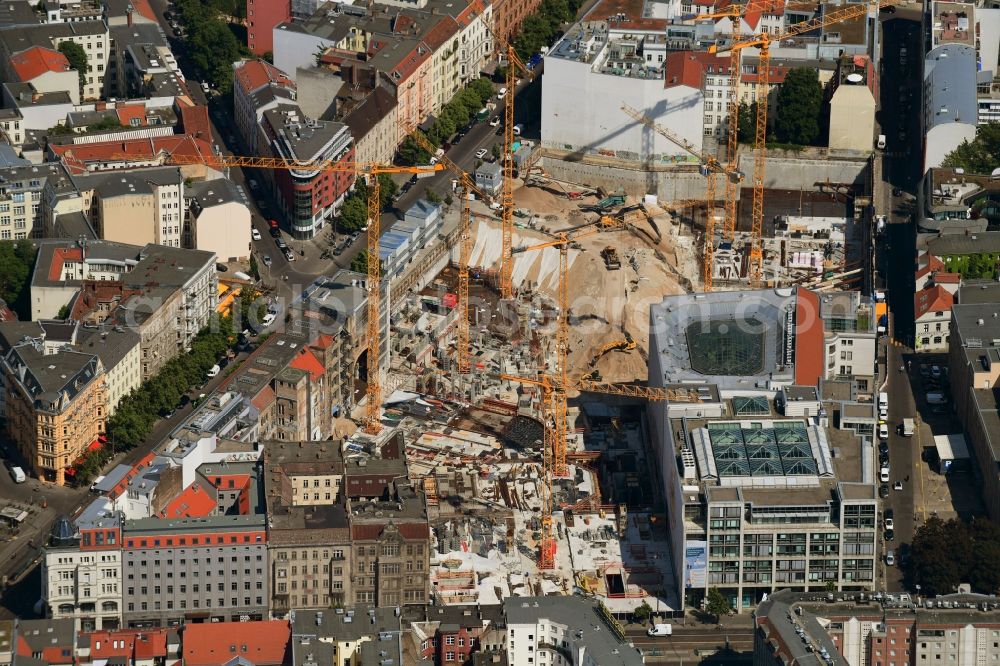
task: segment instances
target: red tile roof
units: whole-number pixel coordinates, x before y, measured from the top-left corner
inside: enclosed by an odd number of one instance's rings
[[[36,46],[17,53],[11,59],[11,65],[19,80],[23,82],[30,81],[47,72],[64,72],[70,70],[70,64],[66,56],[56,50]]]
[[[129,663],[136,659],[148,659],[167,656],[167,641],[168,633],[172,630],[165,628],[151,628],[153,629],[99,631],[88,634],[83,634],[84,638],[89,640],[90,655],[88,661],[94,661],[100,659],[106,659],[117,656],[125,657]]]
[[[48,270],[48,280],[53,282],[62,280],[64,264],[68,262],[72,262],[79,263],[83,261],[82,249],[78,248],[56,248],[53,252],[53,258]]]
[[[919,279],[933,272],[940,271],[944,271],[946,268],[945,264],[937,257],[929,253],[926,253],[917,259],[920,267],[915,274],[915,278]]]
[[[169,503],[160,514],[164,519],[184,518],[198,518],[210,515],[217,505],[215,499],[199,482],[195,481],[186,489]]]
[[[130,0],[133,7],[139,14],[153,22],[156,23],[158,20],[148,0]]]
[[[132,119],[138,119],[140,125],[146,125],[146,109],[144,104],[129,104],[117,106],[115,110],[121,125],[130,126]]]
[[[680,85],[685,85],[700,90],[703,86],[704,75],[711,67],[711,72],[717,74],[729,74],[729,56],[722,57],[704,52],[681,51],[669,53],[666,60],[665,69],[664,87],[668,88]]]
[[[933,279],[936,284],[961,284],[961,275],[957,273],[945,272],[937,272],[933,275]]]
[[[290,663],[290,643],[291,631],[288,622],[280,620],[269,621],[187,624],[183,630],[183,663],[187,666],[221,666],[239,657],[257,666],[274,666]]]
[[[263,388],[251,401],[253,406],[262,411],[264,409],[275,401],[275,395],[273,389],[268,385]]]
[[[111,141],[73,145],[59,145],[49,144],[49,148],[57,158],[61,159],[66,167],[75,173],[85,172],[87,162],[112,161],[117,155],[126,155],[141,160],[164,154],[174,154],[188,156],[212,156],[211,144],[203,139],[198,139],[185,134],[124,141]]]
[[[930,312],[944,312],[950,310],[954,302],[954,296],[942,286],[937,285],[922,290],[916,293],[914,297],[914,303],[915,319],[918,320],[923,316]]]
[[[211,123],[207,107],[198,105],[185,105],[180,107],[180,118],[182,127],[185,134],[210,142],[212,141]]]
[[[279,69],[263,60],[247,60],[235,70],[236,83],[245,94],[249,94],[272,83],[295,89],[295,83]]]
[[[387,525],[385,524],[356,524],[352,526],[352,538],[367,541],[375,540],[380,536]],[[427,524],[423,523],[404,523],[396,525],[401,536],[406,539],[415,540],[425,539],[429,538],[429,528]]]
[[[782,84],[784,80],[791,68],[783,65],[773,65],[769,68],[768,81],[768,85],[777,85]],[[757,83],[760,77],[759,70],[758,72],[746,73],[741,73],[741,81],[744,83]]]
[[[430,30],[426,32],[423,38],[426,45],[433,51],[443,46],[449,39],[458,34],[459,30],[459,26],[453,18],[449,16],[443,16]]]
[[[800,287],[797,291],[795,321],[795,355],[794,364],[796,384],[804,386],[817,386],[823,376],[824,366],[824,325],[820,315],[819,298],[815,293]]]
[[[784,9],[784,0],[760,0],[758,1],[749,3],[743,17],[744,22],[752,29],[756,30],[761,18],[765,15],[779,16],[783,15]]]
[[[307,349],[302,349],[295,359],[293,359],[289,365],[297,369],[309,372],[312,379],[315,381],[321,378],[324,374],[324,370],[323,366],[312,352]]]
[[[333,343],[334,339],[332,335],[326,334],[320,334],[315,342],[311,346],[318,349],[324,350],[330,347]]]

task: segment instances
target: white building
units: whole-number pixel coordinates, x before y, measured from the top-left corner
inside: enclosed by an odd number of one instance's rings
[[[684,139],[698,152],[702,148],[704,103],[700,82],[681,82],[664,88],[664,63],[666,54],[662,39],[657,34],[647,33],[628,34],[620,30],[610,30],[606,22],[575,26],[545,56],[542,86],[541,145],[553,151],[584,155],[597,155],[632,162],[668,163],[679,158],[689,160],[688,153],[656,132],[636,122],[621,110],[622,103],[631,106]],[[604,100],[600,103],[582,104],[580,100]]]
[[[237,133],[249,154],[257,154],[259,135],[259,124],[265,111],[275,108],[281,103],[294,102],[296,98],[296,85],[284,72],[262,60],[245,60],[233,64],[234,71],[233,102]]]
[[[614,666],[637,666],[644,663],[643,654],[626,640],[622,628],[599,601],[576,596],[544,596],[540,597],[514,597],[504,600],[504,612],[507,623],[507,663],[519,665]]]
[[[120,520],[113,515],[111,502],[102,498],[88,506],[73,526],[66,517],[59,519],[53,528],[49,543],[44,552],[41,595],[47,616],[56,619],[74,619],[77,631],[88,632],[103,629],[115,629],[121,627],[122,585],[121,551],[115,542],[120,536]],[[101,534],[101,543],[97,545],[95,536]],[[108,543],[108,535],[116,535]]]
[[[952,291],[942,284],[936,284],[914,293],[915,332],[915,348],[917,352],[934,353],[946,352],[949,348],[951,315],[951,309],[954,302],[954,296]]]

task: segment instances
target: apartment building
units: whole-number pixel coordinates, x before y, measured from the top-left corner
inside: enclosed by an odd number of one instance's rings
[[[85,75],[82,86],[77,82],[83,93],[77,100],[94,100],[101,99],[104,93],[104,81],[109,62],[110,37],[107,24],[101,19],[46,24],[20,25],[14,29],[0,30],[0,60],[5,81],[19,81],[15,66],[16,56],[35,47],[39,47],[57,51],[60,44],[65,41],[71,41],[79,45],[87,56],[88,70]]]
[[[345,486],[351,520],[352,555],[351,555],[353,603],[372,603],[382,606],[396,606],[402,604],[425,604],[429,596],[429,578],[430,532],[422,494],[417,492],[405,478],[405,464],[403,459],[384,459],[347,460]]]
[[[600,665],[637,666],[645,662],[641,651],[628,643],[622,628],[605,607],[598,601],[577,596],[544,596],[540,597],[514,597],[505,600],[503,605],[507,636],[506,645],[501,647],[509,664],[528,664],[537,663],[566,664],[570,666],[595,666]]]
[[[345,605],[351,598],[351,533],[343,494],[344,468],[339,442],[315,441],[272,441],[265,443],[264,464],[267,474],[267,512],[270,519],[268,548],[272,613],[279,615],[294,609],[314,608],[321,609]]]
[[[14,158],[13,164],[0,168],[0,176],[3,180],[4,186],[0,191],[0,240],[16,240],[42,237],[45,232],[41,220],[44,188],[49,179],[59,179],[65,175],[64,169],[59,164],[50,164],[34,165],[20,158]]]
[[[818,655],[828,664],[840,666],[863,663],[877,663],[896,666],[918,663],[950,663],[957,664],[988,663],[1000,660],[1000,646],[997,642],[998,598],[994,596],[959,593],[939,596],[932,600],[912,600],[909,595],[893,595],[878,605],[852,595],[839,600],[818,602],[814,596],[782,590],[771,597],[755,611],[754,663],[764,666],[787,666],[814,661]]]
[[[243,196],[231,180],[223,178],[213,180],[192,182],[184,188],[184,219],[181,242],[183,247],[196,248],[214,253],[220,261],[236,261],[248,259],[250,252],[251,230],[251,212]]]
[[[267,533],[259,466],[253,463],[214,463],[197,466],[198,478],[173,497],[160,515],[125,521],[121,538],[124,597],[123,621],[126,626],[136,628],[177,625],[194,618],[217,622],[264,619],[268,611]],[[201,480],[205,480],[217,493],[213,498]]]
[[[252,53],[262,57],[273,50],[273,43],[272,32],[275,26],[292,20],[292,0],[245,0],[247,27],[247,46]]]
[[[136,245],[151,243],[177,248],[182,247],[182,231],[185,219],[184,178],[179,168],[162,167],[106,177],[95,188],[92,204],[93,209],[92,218],[95,229],[100,237],[105,240]]]
[[[113,415],[122,399],[140,387],[143,379],[141,357],[141,337],[137,332],[120,327],[116,328],[108,325],[91,324],[81,326],[78,335],[78,350],[99,356],[105,370],[105,378],[107,387],[108,415]],[[90,294],[100,293],[102,286],[98,283],[86,283],[81,291],[71,310],[71,315],[77,304],[88,299]]]
[[[919,291],[914,294],[915,341],[916,352],[938,353],[947,351],[949,347],[951,312],[954,301],[953,293],[941,284],[935,284]],[[938,277],[942,280],[949,278],[952,274],[940,273]]]
[[[947,367],[955,413],[962,424],[982,479],[982,496],[988,515],[995,520],[1000,516],[1000,474],[996,463],[1000,458],[1000,420],[996,390],[1000,376],[1000,339],[997,322],[1000,317],[1000,301],[965,296],[970,287],[964,287],[959,293],[959,303],[951,306],[950,335]]]
[[[250,154],[256,154],[260,135],[259,125],[265,112],[284,102],[294,102],[296,98],[296,84],[289,77],[272,65],[262,60],[245,60],[234,63],[233,106],[237,132],[242,144],[246,147]]]
[[[120,543],[120,519],[110,512],[106,515],[88,508],[73,524],[65,517],[59,518],[53,526],[44,553],[41,578],[42,584],[41,597],[45,604],[45,616],[59,620],[72,620],[77,631],[88,632],[117,629],[121,626],[122,608],[122,576]],[[83,545],[83,536],[87,534],[87,545]],[[98,533],[102,536],[99,543],[95,537]]]
[[[355,161],[355,147],[349,128],[345,124],[305,118],[295,104],[283,104],[275,108],[264,111],[260,127],[267,140],[261,147],[262,152],[296,162],[326,161],[343,164]],[[265,178],[274,185],[292,237],[298,239],[311,239],[323,229],[328,219],[335,215],[355,181],[356,175],[353,171],[303,169],[271,171]]]
[[[206,326],[215,310],[217,291],[216,257],[213,253],[154,245],[142,247],[103,241],[42,241],[31,282],[32,319],[55,318],[63,307],[73,306],[75,315],[84,320],[99,322],[109,320],[109,325],[134,330],[140,335],[143,381],[157,373],[166,362],[188,348],[199,331]],[[113,293],[93,296],[84,290],[84,298],[76,298],[87,281],[109,283],[101,289],[111,289]]]
[[[289,620],[292,627],[291,658],[293,663],[303,663],[312,660],[332,666],[346,666],[378,664],[388,661],[398,661],[403,653],[401,639],[406,632],[399,610],[394,608],[382,608],[369,605],[349,605],[332,609],[298,611]]]
[[[19,82],[32,84],[37,91],[44,93],[66,91],[75,105],[80,103],[80,85],[78,72],[72,69],[66,56],[58,50],[41,46],[33,46],[14,55],[10,64]]]
[[[681,86],[701,91],[704,111],[702,133],[705,137],[712,137],[717,141],[724,141],[727,134],[731,78],[735,73],[730,71],[730,62],[728,54],[717,55],[702,51],[680,51],[666,54],[664,68],[665,87]],[[652,61],[653,52],[646,52],[647,63]],[[655,57],[663,58],[662,52],[657,52]]]
[[[66,349],[56,354],[46,354],[41,341],[35,340],[14,346],[3,358],[4,381],[7,391],[5,408],[7,433],[34,475],[47,482],[63,485],[67,482],[67,472],[78,457],[92,445],[100,445],[108,415],[108,398],[104,367],[98,356]]]

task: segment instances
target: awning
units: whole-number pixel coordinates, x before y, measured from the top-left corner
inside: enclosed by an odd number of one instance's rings
[[[77,471],[73,468],[66,468],[64,472],[65,476],[75,476],[76,472]]]
[[[108,441],[106,436],[102,434],[103,435],[99,435],[97,441],[98,441],[102,444],[104,444]]]
[[[94,451],[101,448],[103,443],[100,438],[93,440],[88,446],[86,450],[88,451]]]

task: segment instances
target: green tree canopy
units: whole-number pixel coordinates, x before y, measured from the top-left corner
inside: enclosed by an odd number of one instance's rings
[[[62,42],[58,45],[58,49],[68,60],[71,68],[77,71],[81,88],[86,83],[88,67],[86,54],[83,48],[78,44],[72,41],[67,40]]]
[[[1000,123],[994,122],[978,126],[975,139],[971,142],[965,141],[945,157],[942,164],[948,167],[960,167],[970,173],[981,174],[991,174],[994,169],[1000,168]]]
[[[820,124],[822,112],[823,92],[815,68],[792,68],[787,74],[783,83],[780,87],[777,100],[777,114],[774,127],[777,140],[786,143],[802,145],[820,145]]]
[[[0,241],[0,296],[10,307],[14,308],[16,303],[27,289],[29,276],[34,263],[35,252],[29,241],[24,240],[15,242],[9,241]]]
[[[728,597],[727,597],[717,588],[712,587],[708,590],[705,609],[711,615],[715,617],[717,621],[721,620],[721,617],[732,613],[733,609]]]
[[[953,593],[960,583],[969,583],[975,593],[993,594],[1000,590],[1000,572],[995,564],[1000,555],[1000,526],[985,517],[977,517],[967,524],[957,519],[943,521],[936,516],[930,518],[915,531],[906,572],[912,584],[920,584],[922,592],[929,595]]]
[[[353,258],[350,265],[350,270],[360,273],[367,273],[368,259],[368,254],[367,250],[363,250]]]

